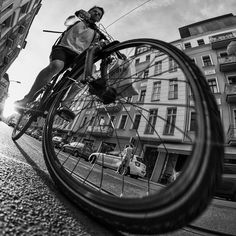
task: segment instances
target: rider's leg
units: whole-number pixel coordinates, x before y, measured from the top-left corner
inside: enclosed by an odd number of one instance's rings
[[[44,86],[51,80],[53,76],[60,72],[63,68],[64,66],[64,62],[60,60],[52,60],[49,65],[40,72],[36,78],[36,79],[28,94],[26,95],[25,96],[22,100],[16,102],[20,104],[19,105],[23,106],[27,103],[32,101],[34,94]]]
[[[62,70],[64,66],[64,62],[60,60],[55,60],[51,62],[50,63],[50,64],[40,72],[36,78],[36,79],[28,94],[27,95],[30,101],[31,98],[32,100],[33,95],[40,89],[44,86],[51,80],[53,76],[57,74]]]

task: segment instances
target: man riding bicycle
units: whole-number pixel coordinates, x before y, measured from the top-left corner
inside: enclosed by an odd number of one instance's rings
[[[18,108],[25,107],[27,103],[32,102],[35,93],[42,88],[57,74],[72,63],[76,56],[80,54],[89,47],[92,43],[100,41],[102,39],[102,35],[96,30],[97,28],[95,23],[100,21],[104,13],[104,9],[97,6],[93,6],[88,12],[81,10],[75,12],[76,17],[83,13],[84,17],[84,21],[77,21],[72,25],[68,27],[66,31],[63,32],[61,36],[54,45],[51,52],[50,57],[50,61],[49,65],[42,70],[38,75],[33,85],[27,95],[21,100],[15,102],[15,104]],[[65,109],[69,109],[66,106]]]

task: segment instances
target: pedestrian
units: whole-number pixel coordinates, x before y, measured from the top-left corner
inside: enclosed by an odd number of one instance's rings
[[[117,173],[124,175],[127,173],[127,170],[129,166],[131,159],[133,155],[133,148],[134,148],[132,144],[130,142],[125,148],[122,153],[122,158],[121,163],[118,168],[116,172]]]
[[[102,34],[98,32],[97,27],[95,23],[100,21],[104,13],[104,9],[98,6],[94,6],[87,12],[83,10],[76,11],[75,14],[77,16],[83,15],[84,17],[82,21],[78,20],[72,25],[67,28],[62,34],[53,46],[51,52],[50,57],[50,61],[49,65],[44,68],[38,75],[33,85],[27,95],[25,95],[23,99],[15,102],[16,107],[20,108],[24,107],[29,103],[33,101],[34,94],[42,88],[57,74],[72,63],[76,56],[80,54],[90,46],[93,42],[97,42],[101,40],[103,36]]]

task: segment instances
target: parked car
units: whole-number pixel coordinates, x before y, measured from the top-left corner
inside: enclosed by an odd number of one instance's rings
[[[68,143],[63,137],[58,136],[54,136],[52,139],[52,140],[54,144],[55,148],[62,148],[62,146]]]
[[[216,197],[224,198],[228,200],[235,201],[236,201],[236,174],[224,174],[222,177],[222,181],[217,187],[215,194]]]
[[[92,163],[96,163],[105,167],[116,170],[120,165],[122,160],[122,156],[120,152],[114,151],[106,153],[92,153],[89,157],[89,161]],[[138,177],[144,177],[146,174],[146,165],[139,161],[138,160],[142,158],[138,157],[140,156],[134,155],[129,165],[127,174],[128,174],[133,177],[137,178]]]
[[[69,143],[62,146],[62,151],[70,153],[75,156],[77,157],[81,157],[87,161],[91,153],[93,153],[93,149],[92,148],[88,146],[83,143],[77,142],[71,142],[73,143]]]
[[[38,130],[36,130],[32,132],[31,135],[33,137],[40,140],[41,139],[42,141],[42,131]]]
[[[25,132],[27,135],[31,135],[34,130],[33,128],[30,128],[25,131]]]

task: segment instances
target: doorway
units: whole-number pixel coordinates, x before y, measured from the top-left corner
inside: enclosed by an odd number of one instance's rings
[[[158,156],[158,152],[159,153],[157,148],[155,147],[146,147],[144,155],[144,160],[143,158],[144,163],[146,166],[146,172],[147,174],[146,173],[147,178],[151,178],[152,173]]]

